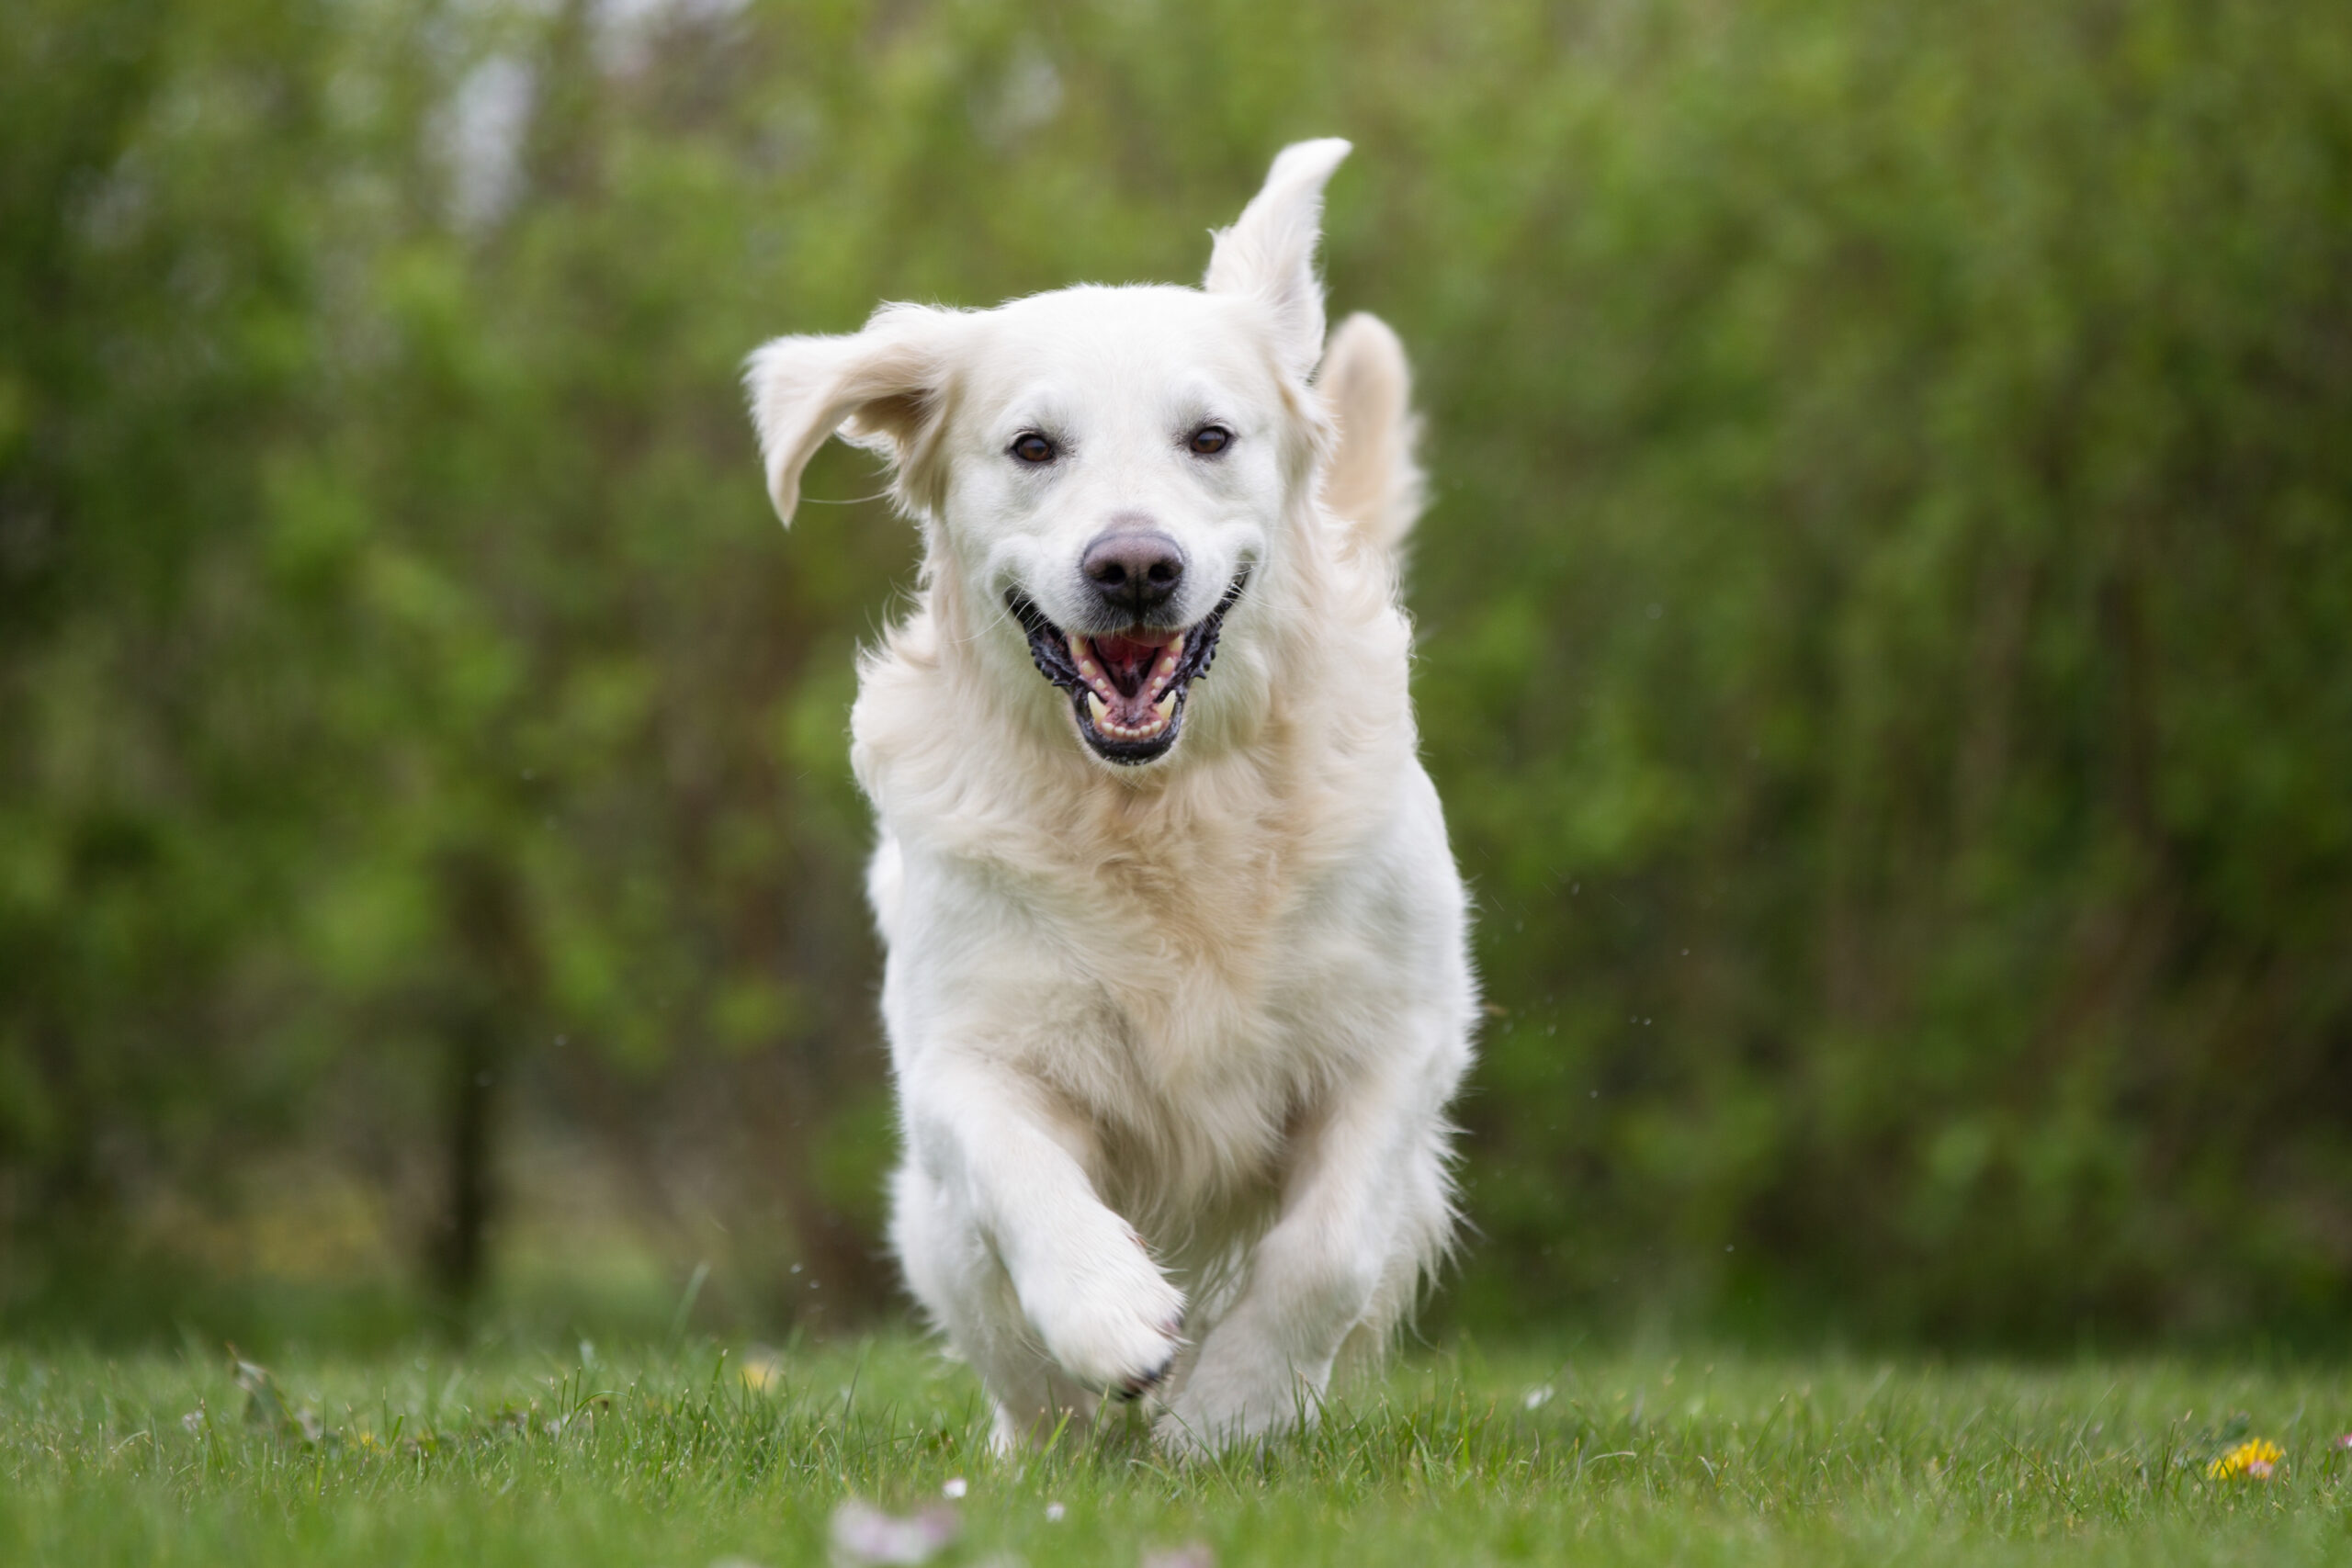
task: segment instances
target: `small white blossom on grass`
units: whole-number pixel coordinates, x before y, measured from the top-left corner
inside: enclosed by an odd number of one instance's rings
[[[1060,1523],[1066,1517],[1067,1511],[1065,1506],[1057,1500],[1047,1503],[1045,1512],[1045,1517],[1048,1522]]]
[[[1146,1552],[1140,1568],[1216,1568],[1216,1557],[1211,1548],[1205,1542],[1194,1541],[1171,1551]]]
[[[1554,1398],[1555,1389],[1549,1385],[1541,1385],[1528,1390],[1523,1397],[1522,1404],[1524,1410],[1535,1411]]]
[[[958,1476],[948,1479],[942,1487],[944,1496],[952,1500],[960,1500],[967,1495],[968,1483],[966,1478]]]
[[[864,1568],[867,1565],[910,1565],[926,1562],[955,1540],[961,1524],[953,1510],[933,1507],[910,1518],[894,1516],[862,1501],[852,1499],[839,1506],[832,1516],[831,1532],[834,1561],[845,1568]]]

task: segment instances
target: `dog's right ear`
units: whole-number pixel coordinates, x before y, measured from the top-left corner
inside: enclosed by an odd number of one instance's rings
[[[1309,377],[1323,351],[1325,311],[1322,288],[1314,270],[1325,186],[1351,147],[1346,140],[1333,138],[1293,143],[1276,155],[1263,186],[1231,227],[1215,233],[1213,254],[1203,286],[1207,292],[1253,296],[1263,305],[1275,335],[1275,347],[1286,368],[1302,382]]]
[[[744,378],[765,468],[770,496],[781,520],[788,525],[797,508],[800,476],[816,451],[833,434],[888,455],[898,472],[901,499],[917,510],[926,509],[924,457],[935,442],[946,395],[948,355],[959,318],[954,311],[902,304],[885,306],[854,335],[779,337],[751,355]]]

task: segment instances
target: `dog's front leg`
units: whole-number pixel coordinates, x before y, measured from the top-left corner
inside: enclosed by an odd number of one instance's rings
[[[1338,1086],[1297,1134],[1279,1218],[1252,1251],[1241,1294],[1206,1334],[1195,1362],[1157,1427],[1160,1442],[1181,1451],[1198,1451],[1272,1433],[1315,1417],[1342,1341],[1359,1328],[1384,1335],[1409,1303],[1421,1273],[1442,1253],[1453,1222],[1441,1106],[1452,1084],[1429,1065],[1399,1063]]]
[[[977,1052],[949,1048],[935,1053],[907,1081],[910,1151],[952,1230],[962,1228],[1000,1261],[1024,1318],[1046,1351],[1070,1378],[1085,1387],[1129,1398],[1139,1396],[1165,1376],[1180,1347],[1184,1298],[1161,1274],[1134,1227],[1100,1200],[1080,1157],[1089,1145],[1085,1128],[1055,1107],[1050,1093],[1015,1069]],[[991,1389],[1001,1402],[1012,1391]]]

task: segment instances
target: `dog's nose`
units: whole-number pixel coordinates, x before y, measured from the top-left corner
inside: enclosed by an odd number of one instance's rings
[[[1182,547],[1169,536],[1154,531],[1116,530],[1101,535],[1090,544],[1080,564],[1083,575],[1105,605],[1138,623],[1170,600],[1181,583],[1185,565]]]

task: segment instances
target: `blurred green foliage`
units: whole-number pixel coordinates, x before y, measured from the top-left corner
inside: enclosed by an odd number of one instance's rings
[[[857,454],[830,452],[788,539],[767,513],[735,379],[743,354],[773,333],[852,329],[882,299],[982,302],[1071,281],[1188,278],[1283,141],[1338,131],[1360,149],[1333,191],[1328,258],[1335,306],[1386,315],[1417,356],[1438,493],[1412,568],[1426,740],[1477,897],[1493,1021],[1464,1120],[1473,1245],[1441,1312],[1478,1325],[1650,1312],[2003,1338],[2342,1323],[2352,1291],[2352,12],[2324,3],[1649,4],[885,4],[390,5],[370,0],[21,0],[0,36],[0,1313],[144,1249],[217,1264],[203,1237],[332,1168],[379,1199],[410,1257],[459,1295],[493,1272],[516,1140],[560,1141],[673,1219],[681,1171],[752,1241],[741,1311],[807,1316],[802,1264],[854,1314],[889,1299],[873,1252],[888,1123],[858,872],[868,830],[844,761],[852,656],[911,577],[912,546]]]

